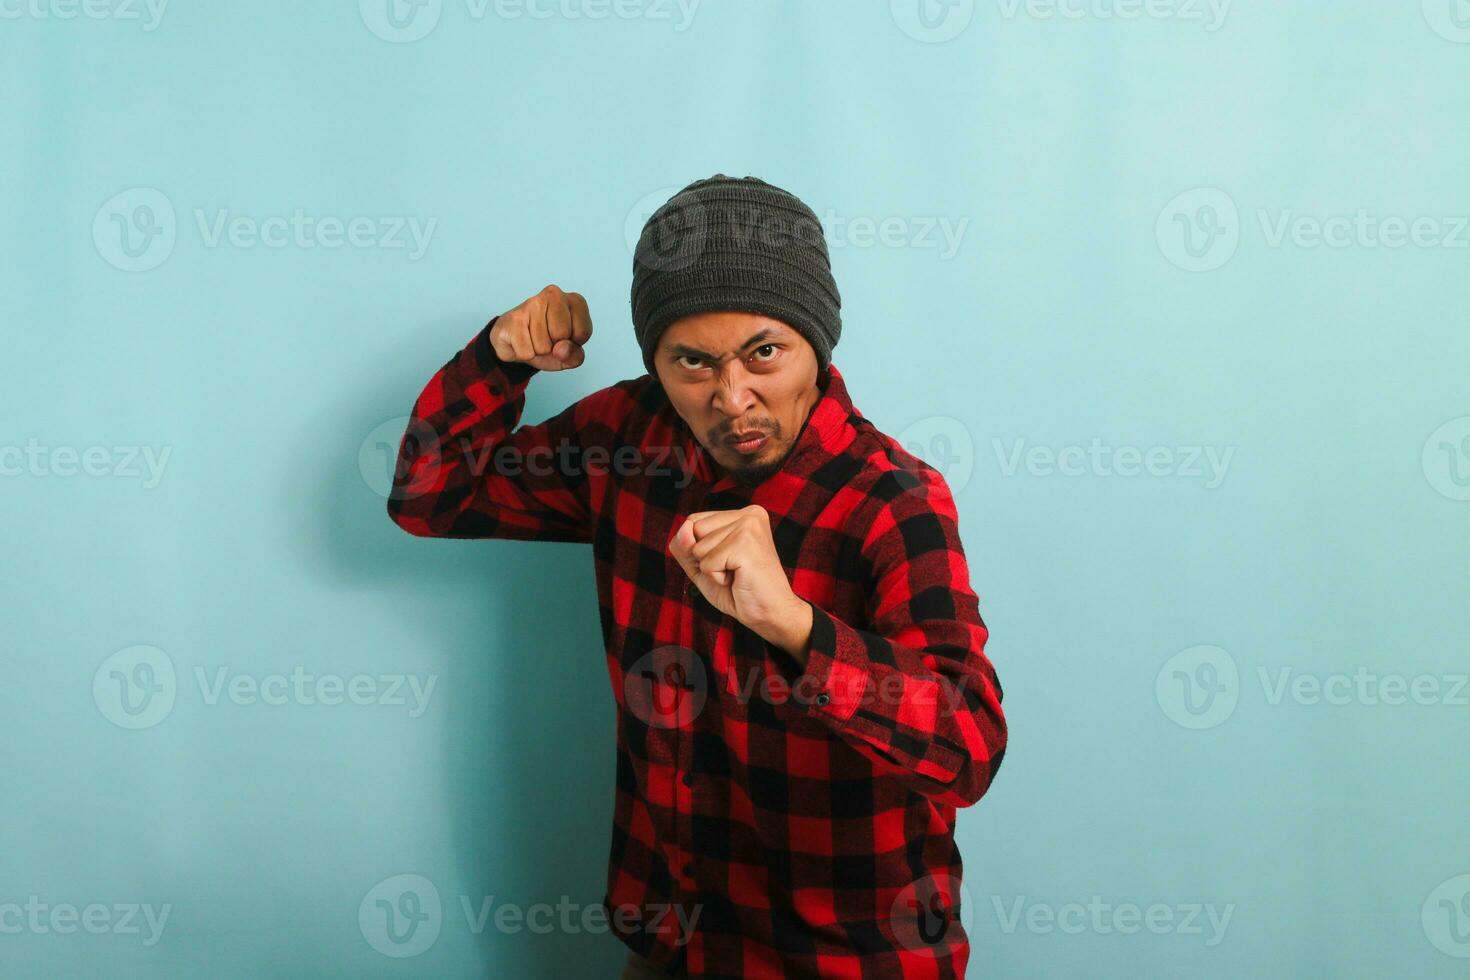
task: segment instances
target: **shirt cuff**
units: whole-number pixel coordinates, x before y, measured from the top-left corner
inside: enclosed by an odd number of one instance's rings
[[[513,389],[522,389],[539,369],[525,362],[503,361],[496,353],[488,337],[499,315],[490,320],[473,339],[470,345],[477,367],[483,372],[499,370]],[[508,394],[510,393],[493,392],[497,394]]]
[[[805,705],[808,712],[846,721],[861,703],[870,683],[866,652],[861,641],[845,635],[852,633],[851,628],[839,628],[838,621],[819,606],[805,599],[814,611],[805,669],[798,668],[790,654],[769,643],[769,648],[780,652],[777,660],[793,685],[793,700]]]

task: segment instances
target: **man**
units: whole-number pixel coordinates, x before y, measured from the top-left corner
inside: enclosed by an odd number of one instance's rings
[[[688,185],[650,216],[635,251],[631,313],[648,374],[602,388],[539,425],[519,426],[527,383],[536,372],[581,366],[593,326],[583,297],[551,286],[491,321],[424,387],[400,449],[388,514],[411,534],[590,543],[618,726],[616,789],[605,907],[609,925],[631,952],[623,976],[780,977],[963,977],[970,947],[959,917],[962,862],[953,838],[955,811],[985,794],[1003,758],[1007,735],[1000,684],[983,648],[987,637],[960,543],[956,508],[945,480],[855,410],[830,353],[840,335],[839,299],[819,221],[798,198],[761,180],[717,175]]]

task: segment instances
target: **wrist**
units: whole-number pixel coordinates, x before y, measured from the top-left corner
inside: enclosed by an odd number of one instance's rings
[[[811,605],[808,601],[793,593],[792,601],[788,611],[776,620],[763,638],[789,653],[800,665],[805,666],[813,623],[814,613]]]

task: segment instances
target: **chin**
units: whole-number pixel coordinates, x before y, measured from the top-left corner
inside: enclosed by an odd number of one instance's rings
[[[764,454],[759,459],[742,461],[742,465],[728,467],[731,476],[739,482],[748,486],[753,486],[763,482],[780,470],[784,457],[779,454]]]

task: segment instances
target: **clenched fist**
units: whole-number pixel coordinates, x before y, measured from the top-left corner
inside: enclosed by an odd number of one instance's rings
[[[759,505],[753,504],[737,510],[697,512],[689,515],[669,542],[668,549],[705,597],[718,611],[730,615],[765,639],[784,648],[804,662],[804,650],[811,631],[812,610],[808,602],[794,593],[773,541],[769,512]]]
[[[579,293],[564,291],[553,283],[499,317],[490,333],[490,344],[501,361],[526,363],[541,370],[555,371],[576,368],[586,359],[583,347],[593,332],[587,302]]]

